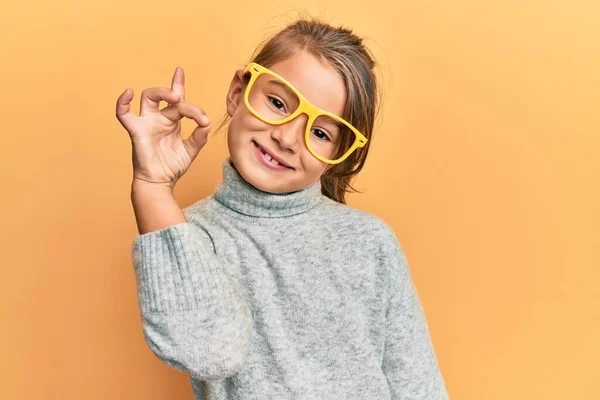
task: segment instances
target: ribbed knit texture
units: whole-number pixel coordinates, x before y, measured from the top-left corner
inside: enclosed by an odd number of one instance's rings
[[[223,164],[224,179],[213,195],[184,209],[188,222],[138,236],[133,240],[132,250],[144,336],[151,350],[165,363],[188,374],[196,400],[255,399],[348,399],[367,400],[404,399],[441,400],[449,398],[433,347],[427,323],[403,252],[394,233],[387,224],[375,216],[335,202],[322,195],[319,181],[295,193],[273,194],[260,191],[246,182],[227,159]]]

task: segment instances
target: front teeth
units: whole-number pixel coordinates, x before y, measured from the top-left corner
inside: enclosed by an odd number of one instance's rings
[[[264,154],[266,159],[268,160],[275,165],[279,165],[280,164],[277,160],[273,159],[271,155],[265,152]]]

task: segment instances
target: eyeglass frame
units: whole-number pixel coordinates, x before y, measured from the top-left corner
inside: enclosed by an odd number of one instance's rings
[[[310,153],[316,158],[325,163],[333,165],[341,163],[345,160],[358,148],[364,147],[368,140],[365,136],[347,121],[337,115],[320,108],[314,105],[305,98],[293,85],[280,75],[261,65],[251,61],[243,70],[243,75],[250,72],[251,76],[246,88],[244,95],[244,101],[246,106],[252,114],[262,121],[271,125],[281,125],[288,122],[304,113],[308,116],[305,135],[305,143]],[[280,120],[273,120],[262,117],[251,105],[249,99],[249,94],[254,83],[263,74],[268,74],[278,79],[288,86],[298,98],[299,104],[296,110],[291,114]],[[335,160],[330,160],[317,154],[312,148],[310,141],[310,128],[315,120],[322,115],[329,117],[341,123],[347,127],[355,134],[355,138],[354,142],[344,155]]]

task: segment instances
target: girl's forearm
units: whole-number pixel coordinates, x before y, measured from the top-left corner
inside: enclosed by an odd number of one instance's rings
[[[134,180],[131,186],[131,199],[138,227],[138,231],[140,235],[150,232],[160,230],[179,223],[189,222],[174,197],[173,188],[167,185],[148,183]]]

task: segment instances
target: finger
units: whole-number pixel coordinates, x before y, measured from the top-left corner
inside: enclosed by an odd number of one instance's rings
[[[168,106],[161,110],[162,114],[169,119],[174,122],[178,121],[184,117],[192,119],[200,126],[204,127],[210,125],[210,120],[206,115],[203,109],[198,106],[191,103],[181,102]]]
[[[118,97],[116,105],[116,116],[123,126],[126,126],[135,116],[130,110],[130,103],[134,96],[133,89],[128,88]]]
[[[140,103],[140,115],[143,116],[153,113],[159,112],[159,105],[161,100],[171,104],[174,104],[180,101],[181,99],[177,94],[173,93],[170,89],[162,87],[146,88],[142,93]]]
[[[210,124],[206,126],[200,126],[196,127],[188,139],[184,140],[183,144],[186,149],[192,160],[194,160],[207,141],[208,134],[212,128]]]
[[[177,67],[173,76],[171,90],[176,94],[180,96],[182,100],[185,100],[185,75],[183,69],[179,67]]]
[[[160,112],[172,121],[177,121],[184,117],[192,119],[198,124],[188,139],[184,140],[183,143],[192,161],[196,157],[199,152],[206,143],[208,134],[211,129],[210,119],[208,118],[202,108],[194,104],[182,102],[166,107]]]

